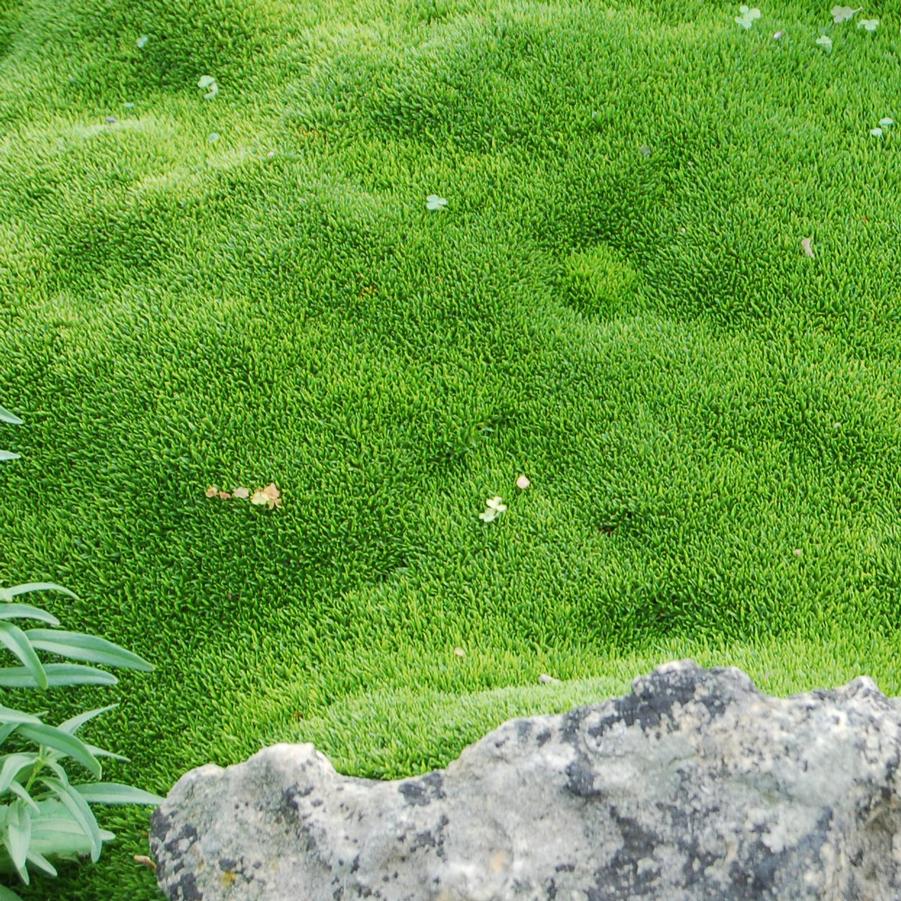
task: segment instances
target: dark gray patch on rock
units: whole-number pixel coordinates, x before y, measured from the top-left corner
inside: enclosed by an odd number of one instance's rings
[[[190,872],[181,872],[177,880],[174,885],[174,893],[169,896],[178,901],[204,901],[204,897],[197,885],[195,875]]]
[[[441,773],[433,772],[419,779],[401,782],[398,789],[408,804],[416,806],[426,806],[437,800],[442,800],[446,797],[443,790],[443,779]]]
[[[581,754],[575,761],[567,765],[565,771],[566,777],[566,789],[574,796],[587,799],[597,799],[603,795],[603,790],[596,787],[594,780],[594,771]]]
[[[446,860],[445,840],[444,831],[450,822],[447,816],[442,815],[434,829],[428,829],[416,833],[410,847],[410,853],[422,849],[429,849],[434,850],[436,856],[442,860]]]

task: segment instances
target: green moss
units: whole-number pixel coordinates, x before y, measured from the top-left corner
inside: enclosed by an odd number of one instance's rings
[[[129,675],[102,699],[124,702],[90,737],[132,757],[118,776],[164,793],[187,768],[212,760],[226,765],[275,740],[314,740],[348,772],[394,776],[443,763],[501,718],[621,691],[632,676],[673,655],[743,666],[776,693],[836,683],[866,670],[895,693],[901,572],[901,310],[897,134],[876,141],[868,130],[897,104],[897,22],[887,15],[876,34],[835,26],[831,56],[814,45],[829,13],[787,0],[745,32],[726,9],[702,3],[596,4],[404,0],[148,2],[31,0],[0,5],[0,402],[26,419],[1,442],[24,457],[0,469],[0,584],[48,578],[76,589],[82,602],[52,601],[67,626],[107,635],[157,663],[152,676]],[[74,869],[31,893],[81,901],[154,898],[153,876],[130,858],[146,851],[146,811],[109,812],[122,837],[97,866]],[[272,512],[206,499],[207,485],[257,487],[276,481],[285,506]],[[501,494],[510,510],[491,526],[478,521],[486,498]],[[216,77],[220,94],[207,102],[196,83],[204,73]],[[541,671],[566,681],[547,692],[534,684]],[[426,195],[447,197],[447,209],[430,214]],[[521,471],[534,483],[524,494],[513,487]]]
[[[605,245],[599,245],[586,251],[575,252],[565,259],[561,281],[565,300],[572,308],[585,315],[605,318],[620,314],[633,315],[638,312],[640,284],[640,276],[625,258]]]

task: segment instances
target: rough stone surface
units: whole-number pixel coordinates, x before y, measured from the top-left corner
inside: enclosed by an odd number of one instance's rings
[[[762,695],[739,669],[705,669],[681,660],[636,680],[629,695],[559,715],[512,720],[465,750],[447,769],[391,783],[342,777],[312,745],[277,745],[233,767],[204,766],[183,776],[154,816],[151,841],[160,885],[171,900],[330,899],[591,899],[901,899],[901,805],[899,801],[899,707],[864,676],[841,688],[782,699]]]

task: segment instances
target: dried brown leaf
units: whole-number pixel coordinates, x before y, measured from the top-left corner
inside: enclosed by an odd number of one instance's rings
[[[205,494],[207,498],[211,498],[216,497],[218,493],[218,489],[216,485],[211,485],[206,489]]]
[[[244,487],[235,487],[232,493],[233,497],[239,499],[247,499],[251,496],[248,488]]]
[[[277,506],[281,498],[281,493],[275,484],[276,483],[271,483],[263,489],[262,488],[263,493],[273,501]]]
[[[226,491],[218,491],[218,498],[221,500],[227,500],[231,499],[231,494]]]
[[[255,490],[250,499],[252,504],[260,506],[266,506],[270,509],[280,507],[282,503],[281,494],[275,483],[271,483],[264,488]]]

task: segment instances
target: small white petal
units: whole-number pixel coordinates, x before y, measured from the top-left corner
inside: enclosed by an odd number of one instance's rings
[[[879,126],[884,127],[890,127],[895,124],[894,120],[888,117],[885,117],[879,120]]]
[[[527,476],[523,474],[518,477],[516,481],[516,487],[520,490],[525,491],[530,487],[531,483]]]
[[[870,135],[879,138],[883,137],[883,129],[878,127],[877,127],[870,130]]]

